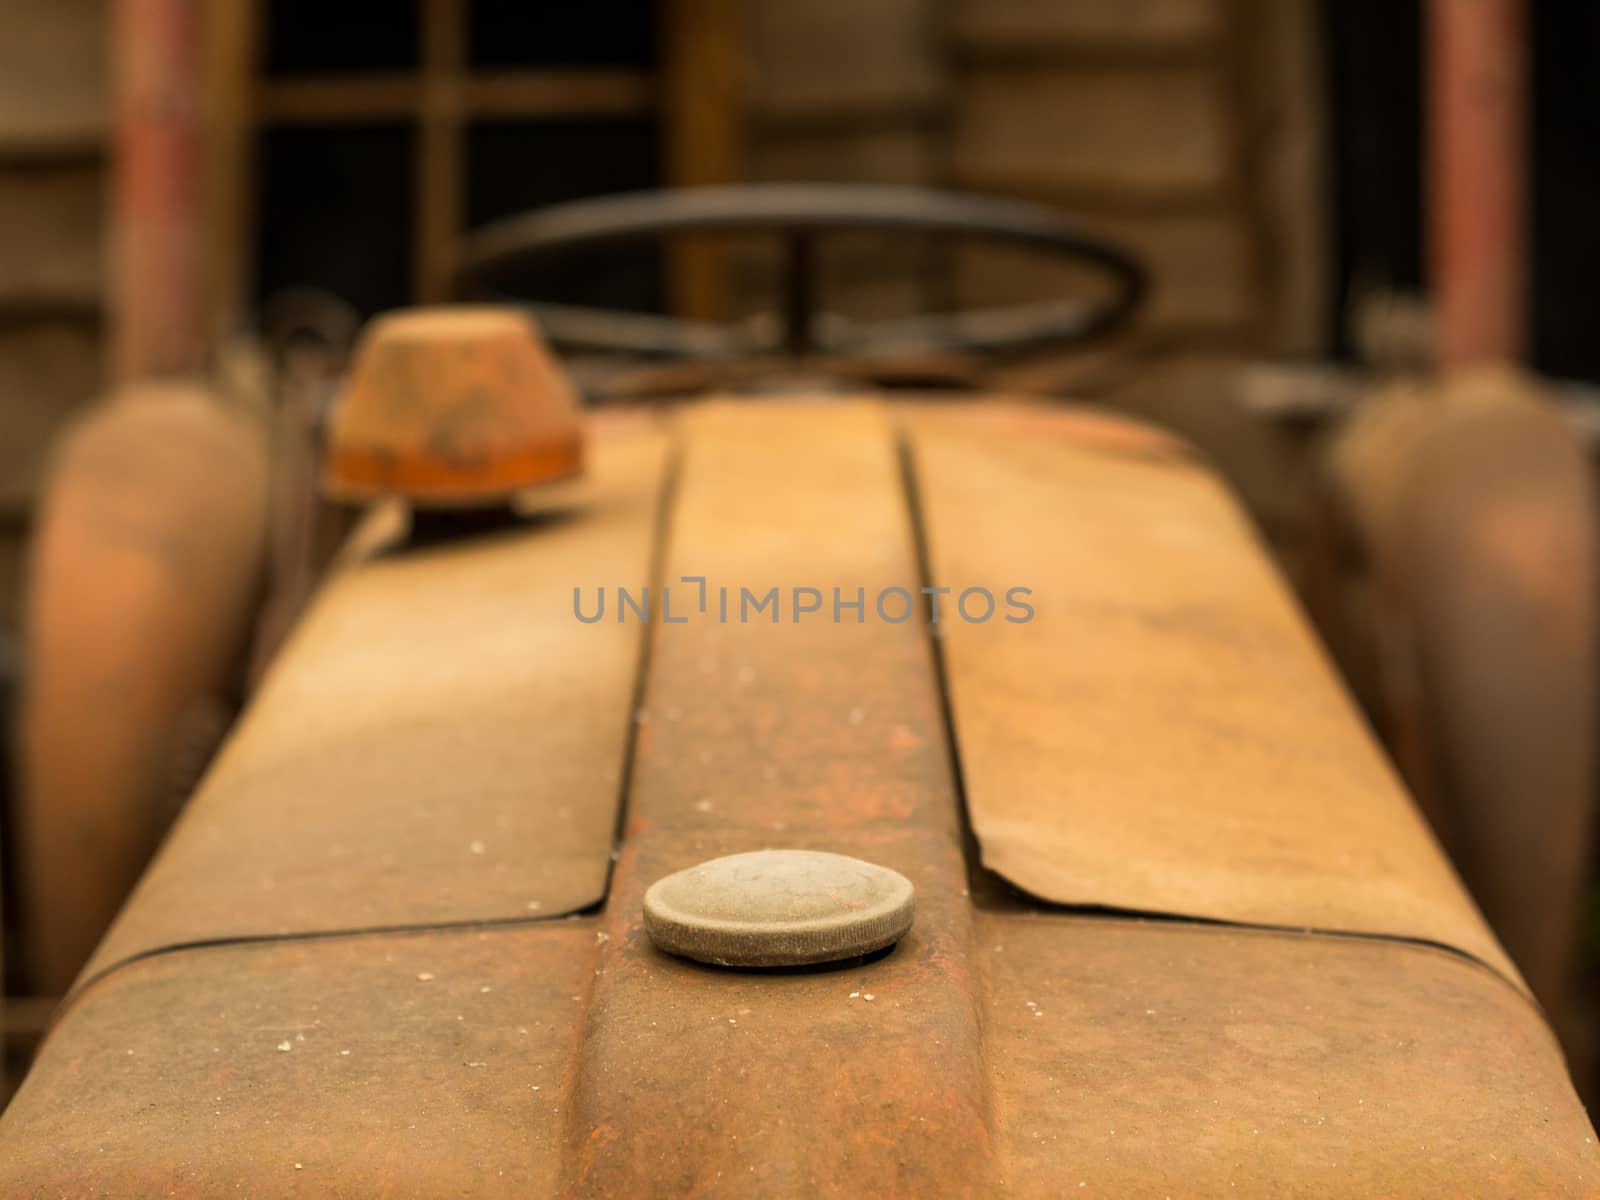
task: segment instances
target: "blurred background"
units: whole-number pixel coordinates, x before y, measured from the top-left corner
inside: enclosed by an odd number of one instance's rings
[[[1592,1098],[1600,971],[1600,905],[1593,890],[1594,522],[1591,435],[1600,428],[1600,95],[1590,78],[1600,7],[1493,0],[604,0],[564,5],[487,0],[0,0],[0,707],[13,736],[0,763],[0,873],[5,903],[4,1062],[14,1085],[51,1011],[242,705],[337,539],[311,495],[320,423],[359,324],[385,308],[455,299],[465,236],[491,220],[552,203],[630,190],[759,181],[867,182],[978,191],[1046,204],[1140,260],[1152,289],[1133,327],[1087,348],[982,361],[948,353],[815,368],[822,379],[1017,393],[1108,406],[1172,426],[1209,452],[1239,492],[1453,859],[1560,1030],[1581,1089]],[[1070,272],[1027,253],[854,233],[828,241],[819,264],[824,313],[883,317],[1051,297],[1080,286]],[[540,280],[544,299],[761,325],[773,319],[776,252],[745,237],[611,254]],[[589,357],[572,363],[590,403],[641,402],[753,376]],[[214,429],[184,406],[227,410]]]

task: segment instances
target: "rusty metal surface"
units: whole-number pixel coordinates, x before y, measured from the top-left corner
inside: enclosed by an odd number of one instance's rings
[[[266,429],[196,388],[148,385],[121,393],[74,428],[55,458],[32,550],[25,622],[29,680],[17,718],[21,793],[18,821],[25,913],[36,987],[57,995],[72,981],[132,887],[184,797],[172,795],[187,733],[222,708],[246,641],[264,570],[268,499]]]
[[[1580,435],[1533,379],[1513,372],[1479,369],[1423,387],[1393,387],[1371,397],[1332,446],[1328,469],[1342,510],[1373,574],[1385,695],[1381,711],[1392,736],[1412,749],[1401,761],[1443,841],[1528,981],[1560,1026],[1593,817],[1596,583],[1595,499],[1591,465]]]
[[[657,629],[636,754],[640,764],[625,830],[630,840],[663,825],[693,833],[746,832],[768,838],[808,826],[847,832],[879,824],[911,824],[956,834],[960,824],[948,797],[948,752],[941,740],[930,650],[916,619],[892,625],[876,620],[871,598],[880,587],[917,587],[918,569],[892,426],[877,406],[783,401],[763,406],[733,402],[684,410],[685,450],[662,575],[669,584],[689,574],[707,579],[707,612],[697,612],[698,585],[674,583],[673,616],[691,619]],[[867,620],[832,622],[831,588],[866,591]],[[740,588],[759,595],[777,587],[784,610],[774,622],[771,608],[740,621]],[[796,585],[823,591],[826,610],[794,622],[787,597]],[[729,618],[721,621],[719,588],[729,588]]]
[[[639,624],[580,625],[572,616],[573,581],[594,579],[635,587],[646,579],[668,448],[665,435],[645,429],[597,447],[590,478],[567,496],[573,507],[476,537],[391,551],[337,573],[313,605],[140,888],[86,969],[88,976],[160,946],[211,939],[561,913],[593,904],[604,892],[642,637]]]
[[[29,1081],[0,1122],[0,1193],[12,1200],[37,1197],[332,1197],[549,1196],[557,1192],[574,1051],[591,964],[593,931],[574,924],[558,922],[507,928],[288,941],[193,950],[139,962],[90,987],[46,1043]]]
[[[945,835],[879,826],[850,833],[785,834],[780,844],[747,834],[722,837],[660,833],[628,843],[604,922],[600,969],[583,1032],[567,1162],[571,1191],[586,1196],[772,1195],[857,1196],[865,1183],[881,1196],[983,1195],[995,1175],[971,910],[961,891],[965,868],[956,845]],[[921,904],[914,928],[887,957],[860,966],[821,972],[759,973],[709,968],[668,957],[651,946],[638,913],[644,887],[662,875],[707,856],[771,844],[849,851],[907,874],[917,887]]]
[[[1600,1155],[1550,1036],[1531,1007],[1493,974],[1444,951],[1368,940],[1018,912],[971,912],[959,893],[941,885],[938,905],[890,958],[841,971],[771,975],[712,970],[658,955],[642,935],[597,943],[595,920],[207,948],[138,962],[90,987],[49,1040],[34,1074],[0,1122],[0,1185],[8,1196],[439,1196],[912,1195],[1127,1196],[1597,1195]],[[892,832],[870,839],[874,855],[900,841],[909,864],[931,883],[959,871]],[[928,981],[949,979],[971,1006],[963,1012],[925,1003]],[[949,954],[975,969],[951,974]]]
[[[502,504],[517,490],[576,475],[583,463],[574,389],[541,341],[532,320],[516,310],[488,307],[402,309],[371,322],[356,349],[350,376],[333,416],[324,474],[324,488],[333,498],[359,502],[397,494],[418,505],[469,506]]]
[[[881,409],[796,403],[765,407],[712,406],[686,415],[687,447],[663,578],[703,574],[713,592],[708,615],[656,629],[623,850],[603,928],[607,938],[584,1033],[579,1079],[604,1082],[574,1096],[570,1178],[582,1195],[857,1195],[865,1184],[880,1195],[975,1194],[990,1175],[986,1094],[959,829],[930,650],[916,623],[717,620],[717,586],[830,588],[917,586],[910,520],[890,425]],[[918,889],[919,920],[889,958],[857,970],[782,975],[717,972],[667,959],[652,948],[640,917],[643,888],[662,876],[715,855],[769,846],[804,847],[851,854],[903,872]],[[711,1086],[684,1086],[714,1064]]]
[[[1493,973],[1441,950],[1359,939],[1021,913],[984,915],[977,922],[986,965],[985,1056],[993,1075],[996,1140],[1007,1190],[1026,1196],[1084,1195],[1201,1197],[1468,1196],[1592,1197],[1600,1194],[1600,1146],[1566,1076],[1559,1049],[1531,1005]]]
[[[956,736],[973,826],[987,866],[1042,899],[1251,923],[1408,937],[1440,942],[1488,962],[1521,986],[1516,970],[1489,932],[1365,729],[1234,500],[1201,464],[1111,453],[1078,439],[1076,418],[1058,419],[1054,432],[1032,413],[1008,431],[998,410],[981,427],[956,410],[919,410],[908,423],[934,582],[955,586],[1030,586],[1037,617],[1026,624],[950,622],[941,636]]]
[[[1254,930],[1046,911],[997,887],[967,862],[932,649],[917,623],[720,623],[710,613],[653,628],[622,852],[603,911],[567,920],[184,949],[125,964],[79,991],[0,1128],[0,1193],[57,1197],[117,1189],[137,1195],[380,1196],[805,1196],[1600,1194],[1600,1155],[1552,1040],[1527,999],[1495,972],[1451,951],[1375,938]],[[704,573],[709,585],[916,586],[912,512],[890,421],[873,405],[785,404],[692,411],[661,577]],[[774,844],[842,851],[899,870],[918,887],[918,920],[888,955],[828,971],[748,972],[709,968],[660,954],[642,929],[641,892],[657,878],[708,857]],[[1118,432],[1082,457],[1171,472],[1187,459]],[[981,442],[1001,427],[986,413],[969,430]]]

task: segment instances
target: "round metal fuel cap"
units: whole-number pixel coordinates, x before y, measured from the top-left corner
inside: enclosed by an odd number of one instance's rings
[[[831,962],[868,954],[894,944],[911,927],[916,899],[911,881],[893,870],[847,856],[808,850],[765,850],[717,858],[666,877],[651,885],[644,897],[644,924],[654,944],[668,953],[712,964],[745,967],[795,966]]]

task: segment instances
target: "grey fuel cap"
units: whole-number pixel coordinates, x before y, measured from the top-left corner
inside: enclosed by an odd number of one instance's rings
[[[645,927],[656,946],[669,953],[716,965],[752,967],[794,966],[830,962],[871,953],[895,943],[913,924],[915,897],[912,882],[893,870],[847,856],[808,850],[763,850],[717,858],[660,879],[647,890],[644,899]]]

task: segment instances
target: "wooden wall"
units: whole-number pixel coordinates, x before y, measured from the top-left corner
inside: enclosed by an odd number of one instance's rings
[[[766,182],[855,182],[928,186],[940,182],[947,81],[939,16],[942,0],[742,0],[742,33],[747,58],[744,179]],[[894,239],[854,236],[825,244],[821,266],[823,301],[831,308],[857,317],[908,312],[922,304],[937,265],[925,248]],[[771,302],[777,259],[771,247],[747,249],[735,257],[737,305],[748,310]]]
[[[1169,343],[1211,349],[1314,353],[1324,338],[1320,89],[1315,0],[810,0],[744,0],[749,60],[747,178],[820,179],[940,185],[1023,197],[1058,208],[1081,224],[1127,245],[1149,264],[1156,282],[1145,325]],[[910,307],[929,294],[928,256],[887,244],[875,254],[846,248],[830,270],[835,295],[870,311]],[[1067,281],[1058,267],[1011,252],[965,251],[931,269],[965,303],[1001,303],[1055,294]],[[746,271],[741,291],[761,280]]]
[[[67,417],[92,399],[100,385],[105,175],[103,157],[106,129],[107,3],[103,0],[0,0],[0,624],[13,624],[17,614],[19,562],[30,508],[50,441]]]
[[[1308,0],[955,0],[951,26],[955,64],[951,181],[961,187],[1014,194],[1054,205],[1084,226],[1127,244],[1148,263],[1155,282],[1147,323],[1173,340],[1203,347],[1310,350],[1320,332],[1317,225],[1297,218],[1314,210],[1321,131],[1316,126],[1315,4]],[[1054,277],[1041,265],[1028,270],[971,255],[963,261],[962,280],[967,296],[993,302],[1020,289],[1047,293]]]

